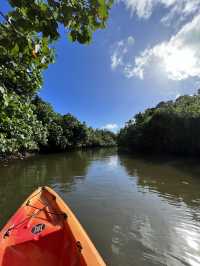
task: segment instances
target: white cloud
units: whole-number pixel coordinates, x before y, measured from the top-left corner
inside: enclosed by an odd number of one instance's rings
[[[161,20],[162,23],[167,26],[170,26],[172,22],[176,22],[174,23],[178,24],[185,21],[189,16],[197,14],[199,11],[200,5],[200,1],[198,0],[189,0],[191,1],[185,0],[176,0],[169,11]]]
[[[123,72],[126,77],[130,78],[135,76],[143,79],[147,73],[157,75],[163,74],[171,80],[183,80],[196,77],[200,78],[200,26],[200,16],[199,12],[200,8],[200,0],[117,0],[124,3],[126,7],[130,10],[132,14],[136,14],[139,18],[148,19],[157,7],[161,6],[165,8],[165,15],[161,18],[161,22],[166,25],[171,25],[174,27],[179,26],[178,32],[168,40],[146,49],[142,51],[139,55],[132,59],[131,54],[134,51],[131,49],[135,42],[134,38],[130,36],[125,40],[119,41],[113,48],[111,59],[111,67],[114,71],[117,67]]]
[[[116,131],[118,129],[118,125],[114,123],[109,123],[111,124],[107,124],[101,128],[104,129],[112,131]]]
[[[153,0],[122,0],[127,8],[128,9],[130,9],[132,16],[135,12],[136,13],[138,17],[142,18],[146,18],[146,19],[150,17],[151,16],[154,5]]]
[[[189,16],[194,14],[197,13],[200,6],[200,1],[198,0],[119,0],[125,4],[126,8],[130,10],[132,15],[135,14],[140,18],[147,19],[149,18],[157,7],[162,6],[165,8],[167,13],[161,20],[164,24],[169,25],[173,19],[180,20],[182,21]]]
[[[130,78],[134,76],[136,76],[143,80],[144,76],[144,70],[145,66],[149,64],[152,54],[152,49],[146,49],[139,56],[135,58],[135,61],[133,65],[130,63],[126,64],[126,66],[124,68],[124,72],[126,77]]]
[[[200,26],[200,15],[196,15],[192,20],[193,21],[187,23],[168,41],[160,43],[151,48],[148,48],[141,52],[139,56],[135,58],[134,62],[124,64],[124,71],[127,77],[131,77],[136,76],[143,80],[146,71],[151,71],[153,67],[158,66],[161,70],[166,72],[168,78],[172,80],[182,80],[187,79],[193,77],[200,77]]]
[[[124,58],[127,53],[130,46],[134,45],[135,41],[135,39],[131,36],[130,35],[127,39],[118,41],[112,48],[111,61],[111,69],[114,70],[118,67],[124,65]]]
[[[114,70],[115,69],[122,64],[122,57],[115,51],[111,56],[111,68]]]

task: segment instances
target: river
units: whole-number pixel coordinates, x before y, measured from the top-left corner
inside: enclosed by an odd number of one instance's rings
[[[200,265],[200,165],[198,159],[178,159],[174,157],[157,158],[125,155],[119,155],[115,149],[104,149],[100,150],[80,151],[65,154],[40,155],[24,160],[19,160],[0,164],[0,225],[2,226],[31,192],[39,186],[44,185],[52,186],[70,206],[88,233],[108,265],[115,266],[138,266],[165,265],[169,266],[190,265],[195,266]]]

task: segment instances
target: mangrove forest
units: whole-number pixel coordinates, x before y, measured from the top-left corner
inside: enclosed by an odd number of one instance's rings
[[[120,148],[133,152],[137,151],[147,153],[167,153],[181,155],[192,155],[196,156],[200,155],[200,95],[198,90],[197,94],[192,96],[186,95],[178,97],[175,101],[160,102],[156,107],[147,109],[142,113],[136,114],[134,118],[128,121],[123,129],[120,130],[118,137],[118,144]]]

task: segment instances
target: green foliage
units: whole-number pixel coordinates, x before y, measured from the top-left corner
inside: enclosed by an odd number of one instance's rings
[[[42,121],[43,124],[46,125],[50,124],[56,119],[59,117],[59,114],[55,113],[51,105],[48,103],[44,101],[37,95],[36,95],[32,101],[32,104],[34,104],[36,108],[35,109],[35,113],[37,116],[38,120]]]
[[[8,92],[2,87],[0,87],[0,149],[0,153],[4,154],[8,154],[27,151],[34,150],[38,150],[40,144],[45,144],[47,141],[47,130],[37,118],[34,112],[34,106],[29,102],[23,102],[17,94]]]
[[[107,130],[103,130],[97,129],[95,130],[91,128],[89,128],[88,131],[88,136],[87,145],[90,147],[106,147],[115,146],[116,144],[116,135],[114,133]]]
[[[42,72],[48,65],[54,61],[54,50],[48,46],[53,42],[58,39],[60,35],[59,31],[60,25],[64,26],[69,37],[73,41],[77,41],[80,43],[89,43],[93,32],[100,28],[104,28],[112,2],[112,0],[95,0],[91,1],[79,0],[62,0],[58,1],[54,0],[32,0],[28,1],[20,0],[7,0],[11,6],[11,11],[7,14],[3,14],[0,10],[0,14],[4,21],[0,23],[0,78],[1,84],[9,90],[24,96],[33,96],[36,91],[42,86]]]
[[[61,124],[63,130],[63,134],[68,140],[69,146],[76,147],[81,147],[86,142],[87,136],[87,128],[85,124],[86,123],[81,123],[80,121],[70,114],[67,114],[63,116],[62,115]]]
[[[1,104],[0,109],[0,153],[5,154],[36,150],[40,148],[54,150],[66,150],[70,148],[87,146],[88,136],[88,127],[69,114],[63,116],[55,113],[52,107],[35,95],[42,85],[42,71],[47,68],[49,64],[54,62],[54,51],[51,44],[60,37],[59,27],[64,26],[66,32],[71,40],[86,44],[90,42],[93,32],[98,29],[104,28],[112,2],[112,0],[94,0],[90,1],[80,0],[75,0],[71,1],[67,0],[32,0],[28,1],[24,0],[8,0],[12,10],[7,14],[3,14],[0,9],[0,15],[2,19],[0,23],[0,100]]]
[[[155,152],[162,152],[178,154],[199,155],[200,153],[200,95],[189,96],[185,95],[178,98],[175,102],[171,101],[159,103],[155,108],[147,109],[144,113],[140,113],[135,116],[135,119],[129,121],[126,125],[120,132],[118,138],[118,142],[119,146],[132,151]]]
[[[47,145],[42,145],[40,149],[51,151],[63,151],[72,149],[76,148],[87,147],[95,147],[116,146],[116,135],[110,131],[100,130],[95,130],[91,128],[87,127],[86,123],[82,123],[76,118],[70,114],[61,115],[54,112],[52,106],[41,99],[40,97],[36,96],[32,102],[35,106],[35,114],[37,115],[37,119],[41,121],[48,130],[48,137]]]
[[[31,101],[23,101],[20,96],[15,93],[8,92],[5,88],[1,87],[0,88],[0,154],[15,154],[19,152],[42,150],[49,151],[64,151],[76,148],[87,147],[93,147],[112,146],[116,145],[116,137],[114,133],[108,131],[98,130],[93,130],[92,128],[88,128],[85,123],[81,123],[80,121],[70,114],[62,115],[55,113],[53,109],[49,103],[47,103],[37,96]]]
[[[48,146],[45,147],[45,149],[52,151],[62,151],[66,150],[69,145],[68,146],[68,141],[64,135],[63,134],[63,130],[61,126],[55,121],[52,122],[52,123],[48,125]],[[43,149],[44,151],[44,146]]]
[[[26,41],[21,39],[15,32],[10,24],[0,24],[0,81],[3,86],[7,88],[7,90],[12,91],[24,97],[31,96],[42,86],[42,71],[47,68],[49,63],[53,62],[54,59],[53,50],[48,47],[48,40],[44,38],[42,39],[37,38],[34,34],[27,34]],[[34,54],[37,47],[37,54]],[[24,48],[23,43],[25,46]]]
[[[111,0],[91,0],[93,1],[77,0],[70,1],[68,0],[39,0],[41,1],[33,0],[28,1],[20,0],[8,0],[13,9],[8,15],[9,20],[14,26],[16,31],[25,33],[34,32],[41,35],[50,41],[54,41],[58,39],[60,35],[59,30],[59,25],[63,25],[72,41],[77,41],[81,43],[88,43],[91,39],[92,33],[96,30],[105,27],[105,24],[108,17],[108,13],[113,1]]]

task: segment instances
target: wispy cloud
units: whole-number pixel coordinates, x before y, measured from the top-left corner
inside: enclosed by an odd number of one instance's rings
[[[165,77],[169,80],[181,81],[193,78],[200,78],[200,51],[199,47],[200,39],[200,0],[117,0],[124,3],[126,7],[130,10],[132,15],[135,14],[142,19],[149,19],[155,10],[160,7],[164,7],[163,17],[161,17],[161,23],[176,28],[176,33],[172,35],[169,39],[150,47],[147,44],[147,48],[141,51],[135,56],[134,48],[135,39],[130,36],[125,40],[118,42],[113,50],[111,57],[111,67],[113,70],[118,69],[128,78],[136,77],[140,79],[144,79],[148,76],[157,77]]]
[[[185,20],[188,16],[193,15],[197,12],[200,6],[200,1],[198,0],[119,0],[125,4],[126,8],[130,10],[131,14],[131,15],[135,14],[140,18],[144,19],[148,19],[152,14],[157,7],[162,6],[165,8],[167,13],[161,20],[164,24],[168,25],[170,24],[172,20],[176,19],[176,21],[179,20]]]
[[[172,36],[170,40],[165,42],[160,43],[151,48],[146,49],[141,52],[139,56],[135,58],[133,64],[127,63],[124,69],[125,69],[126,76],[130,78],[135,76],[143,79],[146,71],[151,71],[152,66],[159,66],[162,70],[166,72],[168,78],[172,80],[182,80],[187,79],[193,77],[200,77],[200,52],[199,48],[200,38],[200,15],[196,15],[192,21],[187,23],[180,29],[176,35]]]
[[[123,40],[121,40],[115,43],[112,48],[112,53],[110,59],[111,57],[111,69],[114,70],[118,67],[124,65],[124,58],[127,53],[128,52],[130,47],[134,45],[135,41],[136,40],[132,37],[134,36],[129,36],[127,39]]]
[[[121,53],[120,55],[117,51],[113,51],[115,52],[111,55],[111,69],[115,70],[117,67],[123,64],[123,57]]]
[[[118,129],[118,125],[114,123],[110,123],[105,125],[101,128],[104,129],[112,131],[116,131]]]
[[[131,12],[131,15],[136,14],[138,17],[147,19],[148,18],[151,16],[153,8],[154,8],[155,2],[154,0],[121,0],[125,5]]]
[[[200,5],[200,1],[198,0],[175,0],[173,4],[169,7],[171,7],[167,13],[161,20],[162,23],[167,26],[171,26],[173,21],[173,24],[178,25],[181,23],[185,22],[191,15],[196,15],[199,11]]]

